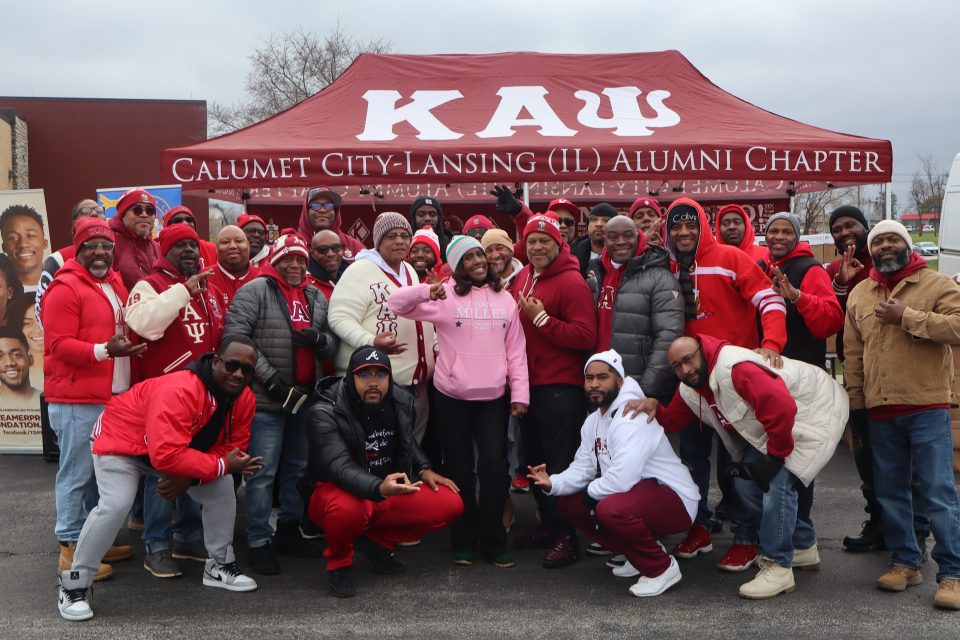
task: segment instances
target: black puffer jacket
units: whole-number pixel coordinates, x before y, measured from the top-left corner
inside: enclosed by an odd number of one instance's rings
[[[368,471],[365,460],[365,432],[359,421],[352,415],[343,378],[330,377],[320,381],[317,386],[318,400],[310,410],[306,427],[309,453],[307,469],[300,486],[301,494],[310,495],[316,482],[328,481],[359,498],[377,501],[385,499],[379,491],[382,479]],[[394,403],[402,452],[397,464],[413,482],[417,481],[421,472],[432,467],[429,460],[413,437],[413,425],[415,421],[414,399],[410,393],[393,384],[391,396]]]
[[[295,381],[295,348],[291,335],[291,329],[285,300],[276,282],[268,276],[261,276],[242,286],[237,292],[226,314],[224,336],[240,334],[249,337],[257,345],[258,357],[255,377],[251,385],[257,400],[257,410],[272,413],[282,413],[282,403],[270,397],[265,386],[278,372],[286,385],[293,385]],[[316,287],[308,284],[305,288],[305,295],[312,312],[312,326],[326,335],[326,343],[323,349],[316,351],[316,369],[318,373],[322,371],[320,360],[333,358],[339,342],[327,326],[327,300]]]
[[[578,261],[581,275],[586,279],[591,262],[592,247],[588,236],[581,236],[573,239],[570,245],[570,252]]]
[[[625,373],[637,381],[647,397],[653,397],[666,406],[673,396],[678,382],[669,365],[666,353],[672,341],[684,334],[683,300],[678,283],[669,268],[669,255],[665,249],[653,244],[639,256],[632,258],[628,263],[618,290],[614,307],[611,347],[622,356]],[[590,264],[591,275],[588,279],[596,301],[606,271],[601,260],[593,260]]]

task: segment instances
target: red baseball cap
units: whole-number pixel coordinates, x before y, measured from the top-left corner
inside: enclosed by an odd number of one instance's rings
[[[266,224],[262,218],[254,214],[242,214],[238,216],[238,222],[237,226],[241,228],[251,223],[259,223],[266,228]]]
[[[578,215],[580,211],[579,207],[572,202],[564,198],[558,198],[552,201],[551,201],[547,209],[548,211],[565,210],[574,215]]]
[[[473,229],[477,228],[492,229],[497,227],[490,218],[482,215],[476,215],[470,217],[468,221],[465,224],[463,228],[464,233],[466,233]]]

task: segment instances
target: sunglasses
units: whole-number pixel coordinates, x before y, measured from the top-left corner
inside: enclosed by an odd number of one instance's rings
[[[224,367],[228,374],[234,374],[238,369],[242,371],[243,376],[248,379],[254,378],[255,370],[255,366],[235,360],[223,360]]]
[[[184,223],[195,224],[195,218],[190,216],[186,216],[182,217],[177,217],[170,220],[169,224]]]
[[[115,247],[115,243],[107,241],[99,242],[92,242],[88,241],[81,244],[81,250],[90,251],[96,251],[99,249],[108,252],[113,251]]]
[[[311,249],[321,255],[325,255],[330,252],[337,253],[342,252],[343,248],[343,244],[338,243],[327,246],[313,246]]]
[[[133,211],[137,216],[142,215],[145,211],[147,215],[156,215],[156,207],[152,205],[146,205],[136,204],[127,211]]]
[[[103,215],[104,213],[104,208],[101,206],[97,206],[95,207],[84,207],[80,209],[80,212],[86,215],[92,215],[96,214]]]
[[[331,202],[326,202],[322,203],[318,202],[311,202],[309,205],[309,209],[315,211],[332,211],[336,209],[336,205]]]
[[[575,226],[577,221],[573,218],[558,218],[558,221],[561,226]]]

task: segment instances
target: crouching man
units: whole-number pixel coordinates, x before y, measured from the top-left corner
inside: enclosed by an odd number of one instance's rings
[[[614,349],[593,355],[586,363],[584,387],[588,403],[597,410],[588,416],[581,430],[581,442],[572,464],[561,473],[548,475],[544,464],[530,468],[530,479],[550,495],[559,496],[558,507],[561,516],[602,547],[625,555],[629,562],[613,571],[621,577],[641,576],[629,591],[636,597],[658,596],[681,580],[681,574],[676,560],[667,554],[657,538],[687,531],[697,511],[699,492],[689,472],[672,449],[661,427],[654,420],[648,425],[644,416],[628,418],[622,408],[630,401],[645,398],[639,385],[633,378],[625,377],[621,356]]]
[[[449,525],[462,517],[463,505],[456,483],[431,470],[429,461],[412,435],[416,418],[413,395],[393,383],[390,361],[385,352],[365,345],[352,353],[345,378],[327,378],[317,385],[319,400],[310,411],[307,429],[309,460],[304,482],[309,493],[308,514],[312,521],[325,532],[327,544],[325,551],[330,593],[336,597],[355,596],[352,567],[355,543],[379,574],[401,573],[405,567],[394,557],[393,549],[396,544],[420,539],[423,535]]]
[[[236,563],[232,544],[237,505],[231,473],[250,474],[259,468],[259,459],[245,455],[256,402],[248,387],[257,363],[257,350],[249,338],[234,336],[224,339],[219,352],[202,356],[182,371],[146,380],[112,399],[94,426],[92,452],[100,502],[90,513],[80,533],[70,570],[61,572],[58,606],[62,618],[75,621],[93,618],[88,592],[101,559],[124,523],[134,501],[140,478],[147,474],[158,475],[157,493],[170,500],[186,493],[202,505],[202,521],[205,547],[209,556],[204,569],[203,585],[235,591],[251,591],[257,588],[256,582],[242,573]]]
[[[699,419],[716,430],[734,462],[734,480],[743,511],[742,522],[758,527],[761,552],[759,575],[739,588],[739,596],[750,599],[765,599],[796,590],[792,568],[817,569],[820,563],[815,532],[810,516],[812,496],[807,489],[833,455],[850,412],[845,391],[824,369],[783,357],[781,369],[775,369],[754,352],[702,334],[696,338],[682,337],[671,343],[667,360],[682,383],[667,408],[650,399],[632,403],[624,409],[630,413],[635,407],[652,412],[667,431],[677,430]]]

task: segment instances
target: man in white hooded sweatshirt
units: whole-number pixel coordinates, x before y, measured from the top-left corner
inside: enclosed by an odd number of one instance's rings
[[[628,564],[614,570],[614,574],[623,577],[641,576],[629,592],[636,597],[658,596],[681,580],[678,563],[658,542],[659,537],[684,532],[691,526],[699,500],[699,492],[688,471],[676,455],[659,425],[642,414],[628,418],[621,409],[628,401],[645,398],[636,380],[624,376],[621,356],[613,349],[593,355],[586,363],[584,388],[588,401],[596,410],[588,416],[581,430],[581,444],[571,465],[560,473],[548,475],[545,465],[530,468],[530,480],[550,495],[557,496],[560,515],[592,540],[613,552],[625,554]]]

